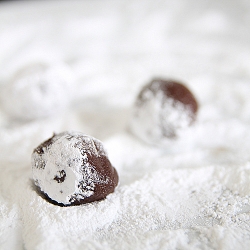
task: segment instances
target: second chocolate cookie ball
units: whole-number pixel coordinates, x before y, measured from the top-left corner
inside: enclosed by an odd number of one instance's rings
[[[198,109],[198,104],[195,97],[191,92],[184,84],[171,80],[156,78],[142,88],[137,97],[133,110],[130,126],[131,132],[142,140],[151,144],[161,145],[167,140],[177,138],[180,131],[191,125],[195,121]]]

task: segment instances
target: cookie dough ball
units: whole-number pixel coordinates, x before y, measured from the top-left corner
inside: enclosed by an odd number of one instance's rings
[[[171,80],[157,79],[153,79],[149,84],[143,87],[138,96],[134,105],[130,127],[131,131],[138,137],[147,143],[159,145],[163,144],[170,139],[173,139],[177,137],[179,132],[192,124],[196,118],[198,107],[197,101],[194,96],[188,88],[182,84]]]
[[[77,132],[65,132],[55,135],[34,149],[32,156],[32,164],[33,178],[36,186],[49,198],[57,203],[65,205],[78,205],[103,199],[109,194],[113,192],[118,183],[118,175],[116,170],[111,164],[101,142],[93,137]]]
[[[1,100],[3,108],[6,114],[13,119],[26,120],[31,120],[39,118],[47,117],[62,111],[69,103],[72,83],[72,73],[66,65],[51,65],[44,63],[36,63],[24,67],[15,73],[11,79],[2,87]]]

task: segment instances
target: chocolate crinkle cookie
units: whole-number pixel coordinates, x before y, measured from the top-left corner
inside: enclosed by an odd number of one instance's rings
[[[41,144],[33,151],[32,158],[32,167],[34,183],[44,195],[56,203],[63,205],[78,205],[103,199],[109,194],[113,192],[118,183],[118,175],[116,170],[111,164],[101,142],[93,137],[77,132],[65,132],[53,135],[51,138]]]
[[[159,78],[156,78],[142,88],[137,97],[134,106],[130,126],[132,133],[142,140],[148,143],[158,145],[163,144],[170,139],[174,139],[178,137],[179,132],[193,124],[197,116],[198,106],[196,99],[192,93],[184,84],[171,80],[167,80]]]

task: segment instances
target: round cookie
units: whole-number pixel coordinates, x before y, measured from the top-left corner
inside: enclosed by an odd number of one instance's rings
[[[69,103],[72,83],[73,78],[71,72],[67,66],[63,64],[57,65],[50,65],[46,63],[33,63],[22,68],[15,72],[5,85],[3,85],[1,92],[1,100],[3,109],[7,115],[13,119],[26,120],[31,120],[39,118],[47,117],[62,111]]]
[[[136,100],[133,110],[130,126],[131,131],[138,137],[147,143],[159,145],[163,144],[170,139],[173,139],[177,137],[180,131],[188,127],[195,121],[198,109],[198,105],[194,96],[188,88],[182,84],[175,81],[157,78],[154,79],[148,84],[142,88]]]
[[[78,205],[103,199],[109,194],[113,192],[118,183],[118,175],[116,170],[111,164],[101,142],[93,137],[77,132],[62,132],[64,133],[57,134],[41,144],[33,151],[32,158],[32,166],[33,178],[36,186],[49,198],[57,203],[65,205]]]

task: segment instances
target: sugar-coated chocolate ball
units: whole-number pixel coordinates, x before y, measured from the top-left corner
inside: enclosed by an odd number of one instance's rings
[[[198,105],[194,96],[188,88],[181,83],[174,81],[157,78],[155,79],[141,89],[134,105],[130,125],[130,129],[133,133],[135,135],[147,143],[160,145],[169,140],[178,137],[179,132],[191,125],[195,121],[198,109]]]
[[[70,100],[70,96],[73,80],[73,76],[70,69],[64,64],[57,64],[53,65],[41,62],[42,63],[34,63],[26,65],[15,72],[3,86],[1,96],[1,101],[3,109],[8,116],[13,119],[24,120],[32,120],[47,117],[62,112],[67,106]]]
[[[55,135],[41,144],[33,151],[32,158],[32,168],[34,183],[46,197],[57,203],[64,205],[78,205],[103,199],[109,194],[113,192],[118,183],[118,175],[116,170],[111,164],[101,142],[93,137],[77,132],[64,132]]]

